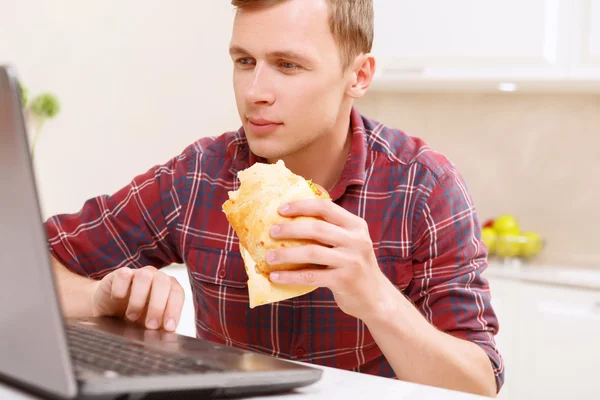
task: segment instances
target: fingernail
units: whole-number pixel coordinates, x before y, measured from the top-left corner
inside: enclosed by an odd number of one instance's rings
[[[166,330],[173,331],[176,329],[175,321],[173,319],[169,319],[166,323],[165,326]]]
[[[137,320],[139,318],[139,314],[135,313],[129,313],[127,316],[127,318],[133,321]]]
[[[273,281],[277,281],[279,279],[280,275],[278,272],[272,272],[270,275],[270,280]]]
[[[147,326],[147,328],[152,329],[157,329],[158,327],[158,321],[155,319],[151,319],[153,320],[148,321]]]
[[[272,263],[275,259],[275,252],[273,251],[268,251],[265,256],[266,260],[268,263]]]
[[[281,231],[281,229],[279,225],[273,225],[270,230],[271,235],[275,235]]]
[[[289,204],[284,204],[280,206],[279,209],[280,212],[286,212],[288,211],[290,207]]]

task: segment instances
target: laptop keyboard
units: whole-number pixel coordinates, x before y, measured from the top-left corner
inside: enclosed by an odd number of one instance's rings
[[[68,324],[66,328],[69,341],[69,345],[76,372],[82,369],[90,369],[99,371],[108,377],[129,376],[174,375],[183,375],[222,372],[222,369],[213,365],[208,365],[198,359],[155,351],[135,342],[130,342],[116,336],[105,334],[74,325]]]

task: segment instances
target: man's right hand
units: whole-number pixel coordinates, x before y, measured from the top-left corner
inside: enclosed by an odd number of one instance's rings
[[[92,309],[94,316],[112,316],[123,317],[143,324],[150,329],[157,329],[163,327],[168,331],[174,331],[179,323],[184,301],[184,290],[175,278],[169,276],[153,267],[149,266],[139,269],[133,269],[124,267],[110,273],[96,283],[96,287],[93,292]]]

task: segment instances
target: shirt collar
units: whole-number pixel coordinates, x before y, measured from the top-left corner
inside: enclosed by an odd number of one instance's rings
[[[351,111],[350,120],[350,125],[352,132],[351,144],[349,153],[341,175],[334,187],[329,194],[334,201],[341,197],[346,191],[349,186],[354,185],[364,185],[366,176],[367,154],[368,154],[364,122],[360,113],[353,107]]]
[[[365,126],[362,115],[353,106],[350,116],[350,125],[352,132],[351,144],[349,153],[341,175],[334,187],[329,193],[334,201],[340,198],[346,191],[349,186],[354,185],[363,185],[366,177],[367,155],[368,153]],[[236,134],[234,141],[235,145],[234,161],[230,170],[235,175],[239,171],[249,167],[258,162],[267,163],[266,159],[260,157],[251,152],[248,145],[243,128],[242,126]]]

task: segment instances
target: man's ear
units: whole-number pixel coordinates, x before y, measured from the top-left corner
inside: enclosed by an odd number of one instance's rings
[[[348,86],[347,95],[353,98],[360,98],[365,94],[370,86],[375,73],[376,64],[374,56],[369,53],[359,55],[354,61],[354,63],[349,67],[348,72],[350,75],[350,85]]]

